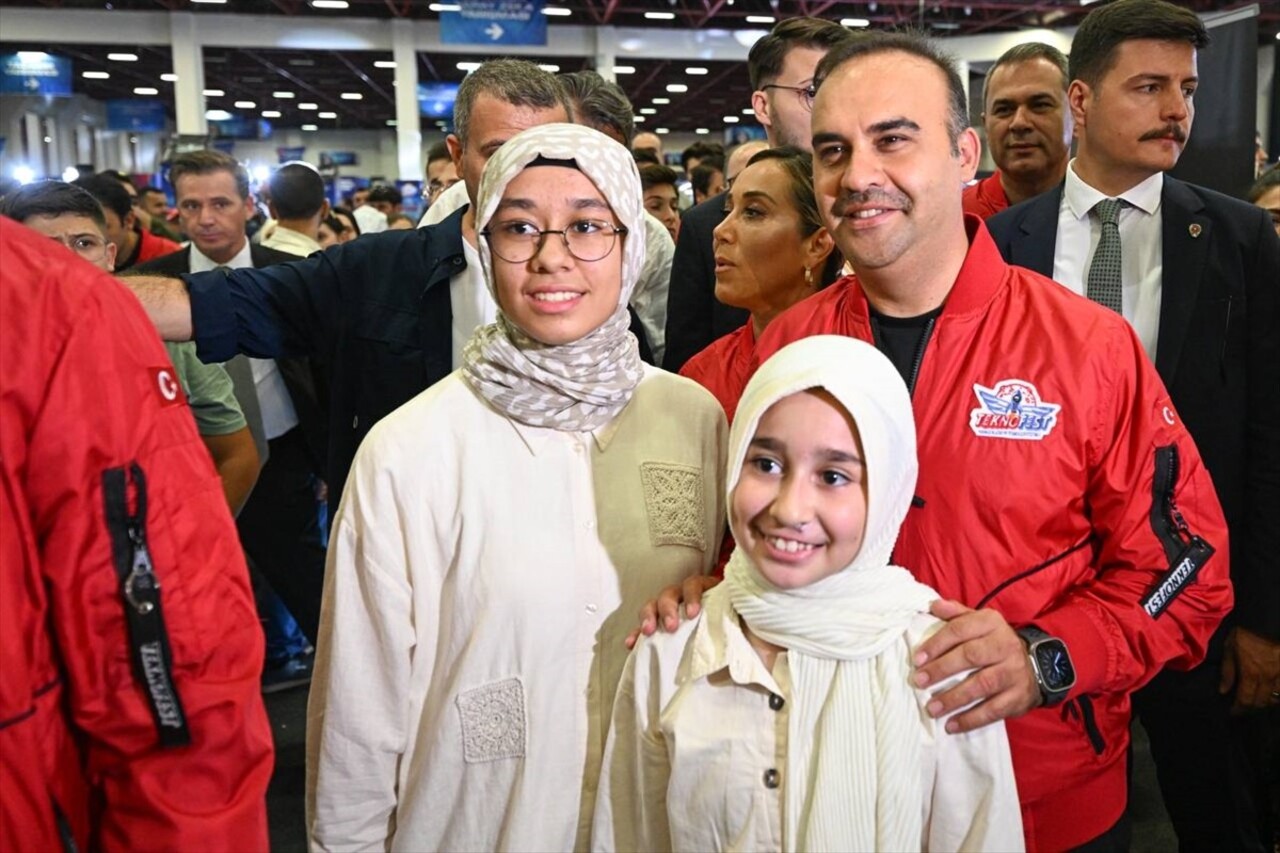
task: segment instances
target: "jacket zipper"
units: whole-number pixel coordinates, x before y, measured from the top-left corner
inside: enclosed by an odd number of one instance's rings
[[[936,316],[928,318],[917,344],[916,351],[913,358],[912,368],[907,386],[910,396],[914,397],[914,390],[925,352],[937,319]]]
[[[1177,445],[1156,447],[1154,459],[1153,490],[1149,520],[1154,533],[1164,549],[1170,566],[1141,602],[1142,607],[1153,619],[1159,616],[1193,580],[1215,552],[1215,548],[1191,531],[1185,519],[1178,509],[1174,498],[1180,469]]]
[[[113,560],[120,586],[127,625],[134,675],[146,695],[162,748],[190,744],[190,732],[174,680],[171,651],[161,603],[161,587],[147,543],[145,522],[147,511],[146,479],[141,467],[133,463],[127,467],[107,469],[102,476],[106,520],[111,539]]]

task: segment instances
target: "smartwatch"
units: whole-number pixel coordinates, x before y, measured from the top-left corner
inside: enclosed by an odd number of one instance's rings
[[[1016,630],[1026,644],[1030,661],[1044,705],[1053,706],[1063,701],[1076,680],[1076,674],[1065,642],[1034,626],[1027,626]]]

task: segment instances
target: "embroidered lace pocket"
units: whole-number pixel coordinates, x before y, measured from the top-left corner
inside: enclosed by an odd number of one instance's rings
[[[705,552],[707,546],[703,521],[703,480],[701,468],[658,462],[641,463],[641,476],[651,539],[654,545],[685,545]]]
[[[520,678],[510,678],[468,690],[459,694],[456,701],[460,713],[465,762],[477,763],[507,758],[521,758],[525,756],[526,740],[526,720],[524,690]]]

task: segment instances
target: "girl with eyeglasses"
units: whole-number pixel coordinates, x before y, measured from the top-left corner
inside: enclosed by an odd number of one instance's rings
[[[725,420],[714,399],[696,384],[641,363],[626,306],[644,260],[642,195],[631,153],[593,129],[554,123],[530,129],[506,142],[487,164],[475,204],[482,269],[500,311],[497,322],[474,333],[460,369],[377,424],[360,448],[334,525],[308,722],[308,826],[313,848],[568,850],[587,846],[598,774],[617,681],[628,653],[623,641],[639,606],[666,585],[710,569],[719,544]]]

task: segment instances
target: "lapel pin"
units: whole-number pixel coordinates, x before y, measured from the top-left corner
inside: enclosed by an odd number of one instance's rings
[[[1189,233],[1192,238],[1198,238],[1202,232],[1201,224],[1195,223],[1190,224],[1188,229]]]

